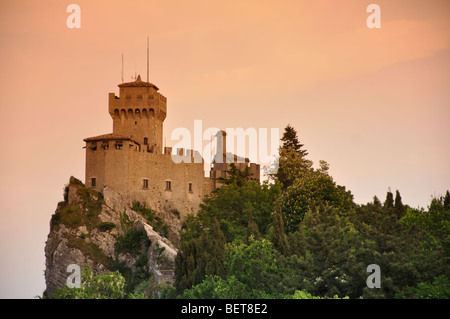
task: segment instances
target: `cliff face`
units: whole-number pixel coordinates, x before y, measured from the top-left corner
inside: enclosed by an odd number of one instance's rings
[[[140,290],[145,292],[146,287],[142,287],[143,277],[149,285],[156,285],[164,282],[173,283],[175,259],[177,252],[176,247],[166,236],[177,242],[181,221],[173,216],[164,220],[165,214],[155,212],[138,203],[131,206],[123,200],[120,194],[107,186],[102,194],[88,189],[79,181],[72,177],[65,190],[64,201],[59,203],[50,223],[50,232],[45,246],[46,268],[45,272],[46,288],[44,295],[51,298],[57,289],[64,286],[69,275],[66,268],[71,264],[76,264],[82,267],[90,266],[95,274],[118,270],[135,286],[141,283]],[[142,282],[137,281],[138,276]]]

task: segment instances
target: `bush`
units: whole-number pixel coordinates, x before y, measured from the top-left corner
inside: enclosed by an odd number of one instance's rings
[[[129,253],[133,255],[139,255],[141,252],[143,243],[146,243],[147,248],[149,241],[144,231],[132,228],[127,230],[123,236],[119,236],[115,245],[115,249],[117,253]]]
[[[102,222],[97,228],[101,231],[103,232],[106,231],[110,230],[116,227],[116,225],[114,223],[110,222]]]

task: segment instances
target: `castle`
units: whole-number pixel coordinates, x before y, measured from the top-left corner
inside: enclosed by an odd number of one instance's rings
[[[204,160],[177,163],[172,160],[172,147],[163,147],[163,123],[167,115],[167,99],[159,91],[157,86],[149,82],[142,81],[139,75],[135,81],[119,84],[119,96],[109,92],[109,113],[113,121],[113,133],[83,139],[86,143],[86,158],[85,185],[90,188],[101,192],[105,186],[111,187],[118,192],[129,202],[138,201],[157,211],[177,210],[183,219],[190,213],[196,213],[204,196],[221,186],[216,177],[226,177],[230,164],[225,162],[219,163],[214,162],[211,166],[210,177],[205,177]],[[241,170],[248,166],[251,174],[250,179],[260,182],[260,164],[250,163],[246,158],[244,163],[238,163],[234,155],[235,165]],[[189,154],[193,157],[200,155],[194,151],[188,153],[184,150],[176,150],[181,154]],[[222,141],[222,159],[225,159],[225,148],[226,142]],[[225,132],[221,131],[225,140]]]

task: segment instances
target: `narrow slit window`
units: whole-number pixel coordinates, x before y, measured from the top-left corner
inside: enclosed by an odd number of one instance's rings
[[[193,184],[191,183],[188,184],[188,189],[189,193],[192,193],[193,191]]]
[[[144,189],[148,189],[148,179],[143,179],[143,187]]]
[[[92,187],[96,187],[96,178],[91,178],[91,185]]]
[[[171,185],[171,181],[166,181],[166,190],[171,191],[172,190]]]

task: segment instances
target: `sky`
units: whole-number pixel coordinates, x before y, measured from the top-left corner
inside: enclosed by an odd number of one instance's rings
[[[400,191],[404,203],[414,207],[427,207],[432,197],[443,195],[450,187],[450,3],[446,0],[369,0],[321,0],[313,1],[237,0],[220,1],[212,0],[116,1],[50,0],[30,1],[0,1],[0,131],[2,138],[0,171],[0,298],[33,298],[44,291],[45,247],[50,219],[63,195],[63,188],[72,175],[84,181],[84,138],[112,132],[112,121],[108,113],[108,92],[117,93],[122,75],[122,53],[124,57],[124,80],[128,83],[137,72],[145,79],[147,36],[150,43],[150,82],[156,84],[168,102],[164,131],[167,146],[175,144],[170,138],[173,130],[182,126],[192,130],[195,120],[202,120],[203,128],[279,128],[280,136],[288,123],[296,129],[300,140],[317,168],[320,160],[328,161],[333,179],[351,191],[357,204],[370,202],[375,194],[383,201],[388,189]],[[67,21],[70,14],[66,10],[70,3],[79,4],[81,28],[68,28]],[[371,13],[366,10],[370,3],[379,4],[381,28],[369,28],[366,22]]]

